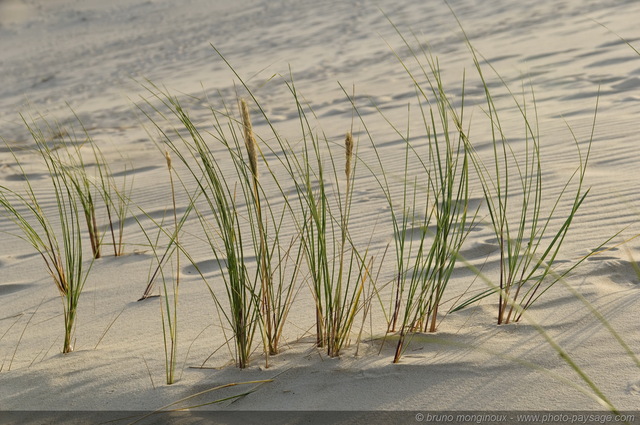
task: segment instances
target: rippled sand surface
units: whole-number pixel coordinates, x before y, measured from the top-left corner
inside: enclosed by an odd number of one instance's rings
[[[475,150],[484,158],[492,157],[491,131],[480,124],[486,116],[484,90],[455,17],[444,2],[393,1],[267,1],[142,1],[0,0],[0,138],[17,150],[28,177],[48,207],[54,207],[45,170],[36,157],[20,149],[34,145],[21,119],[41,116],[65,129],[78,128],[75,112],[110,162],[116,177],[133,182],[132,213],[142,220],[162,220],[172,206],[164,156],[154,142],[157,134],[135,104],[157,102],[143,86],[150,82],[181,98],[192,120],[208,130],[212,126],[211,106],[232,105],[246,93],[234,71],[245,81],[280,134],[293,144],[302,140],[297,107],[285,82],[293,80],[301,97],[316,112],[313,127],[337,144],[351,127],[358,140],[358,155],[369,164],[377,161],[364,128],[372,134],[393,187],[400,188],[404,157],[403,140],[390,124],[404,132],[408,127],[418,143],[424,132],[414,86],[403,65],[416,72],[415,59],[394,28],[394,24],[416,48],[428,49],[438,60],[445,89],[458,104],[463,90]],[[10,234],[18,232],[7,216],[0,216],[0,413],[5,410],[150,411],[206,389],[233,382],[274,379],[237,401],[209,405],[208,410],[599,410],[592,391],[542,337],[533,323],[541,325],[620,410],[634,410],[640,403],[640,369],[593,312],[560,282],[547,292],[531,310],[531,322],[499,327],[495,322],[497,300],[490,298],[443,319],[437,334],[416,336],[400,365],[392,365],[394,336],[381,345],[386,323],[381,308],[374,307],[357,354],[355,340],[339,359],[329,359],[313,346],[313,300],[306,283],[302,283],[284,335],[286,349],[265,369],[259,353],[247,371],[234,369],[213,302],[195,267],[221,289],[221,269],[198,239],[199,223],[190,221],[184,234],[196,235],[187,245],[195,264],[182,264],[179,381],[171,386],[164,385],[164,353],[158,297],[137,304],[153,268],[153,256],[137,222],[131,218],[124,224],[128,256],[96,260],[81,299],[74,354],[61,355],[63,330],[60,300],[40,259],[26,243]],[[633,238],[639,232],[638,139],[640,108],[640,56],[621,37],[640,50],[640,3],[632,1],[490,1],[456,0],[449,2],[479,56],[506,135],[517,154],[526,147],[524,123],[504,84],[519,99],[526,99],[529,117],[537,116],[543,162],[544,202],[547,212],[580,162],[574,136],[583,155],[596,121],[585,184],[591,187],[560,253],[559,264],[570,264],[619,232],[601,253],[592,256],[566,279],[566,284],[586,298],[637,354],[640,350],[638,331],[640,246]],[[355,242],[368,246],[378,261],[380,285],[394,277],[393,246],[383,262],[383,253],[396,236],[389,223],[389,208],[373,174],[361,165],[355,178],[351,232]],[[500,263],[499,247],[485,210],[461,252],[469,262],[494,279]],[[19,189],[25,180],[7,146],[0,146],[0,185]],[[487,287],[460,264],[450,285],[450,296]],[[274,135],[252,102],[256,133],[268,144]],[[236,388],[201,395],[196,405],[237,394]],[[471,177],[472,206],[482,205],[481,183]],[[567,206],[562,204],[550,226],[561,226]],[[353,94],[363,121],[357,120],[345,92]],[[187,192],[178,193],[179,213],[189,205]],[[295,182],[282,180],[284,192],[295,194]],[[278,156],[277,145],[267,159]],[[416,163],[409,172],[420,175]]]

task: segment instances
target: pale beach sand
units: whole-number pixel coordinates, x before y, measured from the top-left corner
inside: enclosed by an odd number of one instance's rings
[[[266,369],[258,336],[250,366],[243,371],[233,366],[232,347],[206,285],[183,257],[181,267],[177,380],[166,386],[162,322],[158,297],[139,302],[155,260],[138,223],[130,217],[124,225],[125,256],[115,258],[106,246],[104,257],[94,262],[79,303],[74,352],[63,355],[63,318],[60,297],[40,257],[29,244],[12,235],[19,231],[6,215],[0,215],[0,423],[44,423],[44,416],[23,411],[60,411],[67,422],[88,411],[112,411],[110,418],[128,417],[127,411],[150,412],[197,393],[226,384],[270,380],[211,391],[171,407],[180,408],[208,403],[252,390],[250,394],[183,413],[186,423],[215,423],[216,416],[205,416],[199,411],[404,411],[403,416],[366,418],[381,423],[415,423],[414,414],[442,411],[603,411],[592,391],[535,327],[539,324],[621,412],[640,409],[640,369],[601,321],[565,285],[585,296],[636,355],[640,355],[640,283],[635,260],[640,260],[639,240],[618,245],[640,233],[640,186],[638,182],[640,114],[640,57],[611,30],[640,49],[640,3],[632,1],[489,1],[455,0],[450,2],[473,44],[517,94],[531,85],[535,91],[543,163],[544,193],[547,210],[580,161],[569,127],[584,147],[590,136],[599,91],[595,134],[584,184],[592,188],[577,214],[559,255],[559,266],[580,258],[620,231],[603,253],[591,256],[564,280],[545,293],[519,324],[496,325],[497,295],[444,317],[436,334],[418,334],[398,364],[392,364],[397,337],[391,334],[382,345],[386,325],[382,307],[375,300],[363,328],[358,314],[349,345],[337,359],[315,347],[314,305],[309,285],[303,277],[283,334],[282,353],[272,357]],[[454,17],[444,1],[272,1],[64,0],[0,0],[0,136],[16,151],[32,184],[53,212],[53,195],[47,191],[47,173],[36,155],[20,149],[34,144],[19,114],[41,116],[66,128],[77,126],[72,107],[120,180],[125,174],[132,185],[131,211],[151,234],[158,231],[142,210],[158,221],[171,212],[171,189],[157,131],[136,106],[151,96],[142,86],[148,80],[180,98],[193,121],[208,131],[213,119],[204,95],[218,108],[220,96],[236,111],[236,91],[246,95],[235,75],[210,45],[214,45],[247,83],[280,133],[293,144],[301,140],[298,110],[284,82],[292,73],[297,89],[317,114],[316,129],[338,144],[352,126],[362,161],[376,160],[363,127],[339,84],[356,94],[359,109],[376,141],[394,186],[400,181],[404,152],[400,138],[369,102],[370,98],[399,129],[407,126],[407,104],[411,103],[412,125],[420,130],[415,88],[393,52],[410,62],[410,54],[381,10],[408,36],[415,33],[438,58],[446,91],[460,92],[463,70],[467,70],[467,114],[481,120],[485,103],[470,54]],[[354,242],[369,247],[382,286],[394,273],[393,245],[381,261],[395,235],[389,221],[389,207],[373,175],[362,165],[356,171],[350,229]],[[463,246],[462,255],[494,280],[499,264],[498,246],[485,210]],[[181,240],[210,283],[221,292],[224,283],[195,217],[186,223]],[[260,414],[217,418],[223,423],[327,423],[341,418],[307,414],[305,418]],[[524,145],[523,122],[503,95],[497,99],[503,126],[517,146]],[[0,145],[0,185],[19,190],[25,182],[7,146]],[[467,288],[486,289],[485,283],[459,263],[444,299],[457,298]],[[273,142],[273,134],[251,102],[255,134]],[[490,153],[489,133],[472,129],[479,153]],[[481,204],[482,188],[471,173],[472,206]],[[178,187],[178,211],[186,210],[188,194]],[[559,227],[567,212],[563,204],[550,226]],[[499,80],[485,67],[492,88],[502,93]],[[171,418],[154,416],[138,423],[163,423]],[[295,192],[295,184],[283,177],[284,191]],[[186,176],[184,164],[175,164],[176,172]],[[295,234],[293,222],[282,233]],[[347,423],[358,423],[359,419],[341,417]]]

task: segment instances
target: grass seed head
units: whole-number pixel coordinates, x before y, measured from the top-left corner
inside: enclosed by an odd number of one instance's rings
[[[353,153],[353,144],[354,146],[353,138],[351,132],[347,132],[345,140],[346,154],[346,161],[345,170],[347,181],[350,177],[351,173],[351,165]]]
[[[245,143],[249,157],[250,165],[253,176],[257,179],[257,163],[256,142],[253,133],[252,126],[250,118],[249,111],[246,101],[243,98],[241,101],[241,110],[244,128]]]
[[[171,170],[172,168],[172,164],[171,157],[168,151],[165,151],[165,156],[167,164],[168,169]]]

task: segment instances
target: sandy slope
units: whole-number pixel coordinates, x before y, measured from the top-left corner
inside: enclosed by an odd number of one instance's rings
[[[339,359],[329,359],[312,346],[312,300],[303,286],[286,334],[286,349],[266,371],[257,355],[249,371],[226,367],[231,357],[224,347],[198,368],[225,341],[206,287],[183,267],[180,380],[172,386],[164,386],[164,355],[158,298],[138,304],[153,260],[134,221],[126,225],[129,256],[96,261],[81,302],[75,353],[63,357],[61,305],[39,259],[24,242],[3,233],[0,246],[0,410],[152,410],[200,391],[227,383],[274,378],[249,396],[210,408],[238,410],[453,410],[600,409],[581,380],[528,323],[504,327],[494,325],[495,299],[446,317],[436,336],[418,336],[400,365],[392,365],[393,339],[379,347],[384,328],[379,311],[355,358],[353,346]],[[356,91],[368,126],[374,131],[391,174],[401,169],[400,141],[365,99],[370,98],[398,125],[405,126],[407,103],[414,100],[414,89],[392,51],[408,59],[408,53],[377,6],[363,1],[224,1],[186,0],[179,5],[167,0],[131,1],[27,0],[0,4],[0,135],[11,145],[24,146],[30,142],[18,113],[41,114],[66,126],[73,122],[66,101],[78,114],[117,172],[133,165],[135,203],[160,218],[170,202],[164,159],[143,128],[147,123],[134,106],[146,94],[140,85],[146,78],[178,94],[221,96],[234,103],[237,80],[211,47],[213,43],[248,82],[280,130],[293,140],[298,140],[296,107],[282,81],[292,70],[297,86],[318,115],[319,124],[331,140],[339,140],[351,124],[352,110],[337,82]],[[597,124],[587,181],[592,190],[562,251],[563,260],[575,259],[624,228],[615,243],[638,233],[637,137],[640,108],[640,58],[597,20],[638,46],[637,18],[640,5],[631,1],[559,1],[517,2],[459,0],[451,2],[476,48],[491,62],[515,91],[531,81],[536,94],[549,202],[578,164],[568,123],[582,142],[589,138],[598,89],[600,94]],[[531,310],[532,318],[560,343],[618,408],[631,410],[640,405],[640,370],[586,307],[559,284]],[[637,354],[640,347],[637,321],[640,298],[632,258],[640,258],[636,241],[591,258],[567,282],[594,304]],[[407,34],[412,27],[439,58],[445,84],[454,92],[459,91],[463,68],[472,71],[472,63],[450,10],[441,2],[381,1],[377,3]],[[368,242],[373,218],[376,222],[370,249],[379,257],[394,235],[386,220],[388,210],[372,176],[362,168],[357,180],[352,227],[358,241]],[[496,247],[489,224],[483,221],[468,239],[464,254],[491,274],[497,267]],[[20,177],[6,149],[0,148],[0,184],[18,188]],[[204,102],[184,99],[194,120],[206,125],[211,119]],[[515,140],[522,137],[522,125],[510,106],[502,118]],[[34,183],[45,182],[36,158],[25,154],[24,163]],[[480,106],[483,96],[476,79],[469,78],[467,100]],[[237,387],[205,394],[196,401],[205,402],[238,393]],[[461,271],[452,282],[452,292],[469,286],[471,274]],[[194,241],[190,249],[197,262],[211,261],[205,248]],[[0,217],[0,231],[15,231],[7,219]],[[255,131],[268,137],[268,128],[257,119]],[[393,273],[393,260],[386,260],[382,275]],[[211,268],[207,275],[220,285],[219,271]],[[364,158],[373,159],[365,144],[359,148]],[[479,152],[488,153],[488,144],[478,144]],[[189,231],[198,233],[196,222]]]

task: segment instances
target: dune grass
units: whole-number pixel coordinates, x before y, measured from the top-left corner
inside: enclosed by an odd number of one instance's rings
[[[497,296],[497,322],[501,325],[526,319],[581,378],[604,407],[615,411],[613,404],[560,345],[528,315],[527,310],[553,286],[589,256],[584,256],[562,271],[555,266],[570,227],[589,192],[584,183],[595,127],[596,110],[590,136],[585,143],[574,137],[578,159],[575,171],[552,198],[543,190],[545,186],[534,89],[523,89],[522,95],[515,95],[493,67],[481,58],[463,31],[484,96],[483,118],[491,136],[491,157],[481,157],[465,114],[465,74],[455,104],[443,82],[438,60],[424,47],[415,48],[396,27],[412,64],[393,51],[413,84],[422,124],[416,136],[409,121],[403,132],[378,110],[402,142],[401,193],[394,192],[374,132],[368,125],[353,96],[344,91],[371,144],[376,166],[363,161],[353,127],[340,142],[317,129],[313,109],[304,102],[291,77],[286,83],[298,113],[301,137],[295,147],[279,135],[252,91],[242,79],[251,101],[239,99],[237,115],[223,100],[221,109],[211,108],[212,125],[209,131],[193,120],[178,98],[150,83],[147,89],[153,98],[141,106],[160,138],[159,147],[165,148],[172,203],[172,223],[157,221],[142,211],[160,230],[154,241],[141,225],[162,275],[164,299],[161,304],[167,385],[174,382],[178,343],[178,302],[181,254],[199,271],[231,333],[238,367],[248,367],[258,334],[261,338],[267,367],[270,356],[278,354],[285,324],[305,267],[315,305],[316,345],[335,358],[349,343],[357,313],[371,314],[364,300],[367,283],[374,286],[387,319],[387,333],[399,333],[393,362],[398,364],[415,333],[436,332],[443,317],[490,296]],[[117,190],[106,162],[87,134],[84,143],[91,143],[99,181],[90,178],[78,144],[62,142],[54,150],[35,126],[27,125],[48,171],[57,209],[55,218],[51,218],[21,166],[26,185],[24,193],[0,186],[0,205],[22,232],[22,237],[39,252],[64,301],[65,323],[64,353],[71,352],[78,301],[90,268],[83,259],[81,221],[83,217],[94,258],[99,258],[102,240],[96,217],[96,189],[106,205],[114,255],[122,254],[122,232],[129,198]],[[351,237],[351,218],[358,163],[372,172],[388,205],[396,257],[390,293],[382,295],[372,278],[373,257]],[[471,171],[476,175],[500,259],[496,278],[486,277],[459,254],[479,214],[469,210]],[[212,285],[183,245],[179,234],[191,211],[195,212],[205,243],[222,272],[224,295]],[[452,309],[446,310],[445,294],[453,274],[462,262],[490,287]],[[524,128],[523,142],[516,146],[503,126],[490,82],[483,71],[489,65],[512,101]],[[256,106],[272,132],[276,147],[268,146],[252,127],[250,108]],[[186,213],[178,220],[174,177],[178,178],[189,202]],[[591,312],[608,328],[637,365],[639,361],[629,346],[587,302]],[[175,255],[176,271],[169,286],[163,268]],[[172,165],[172,156],[185,166],[186,178],[180,178]],[[267,161],[261,146],[275,154],[278,173]],[[163,256],[158,255],[160,234],[169,238]],[[117,236],[110,216],[113,207],[121,225]],[[291,202],[286,194],[284,178],[296,189]],[[296,233],[289,240],[283,237],[287,224]],[[143,298],[150,296],[152,277]],[[587,301],[572,288],[575,297]]]
[[[474,153],[471,157],[482,187],[485,202],[498,244],[500,256],[498,294],[499,298],[497,317],[498,324],[506,324],[519,321],[524,311],[530,307],[551,287],[586,259],[589,255],[584,256],[562,272],[554,273],[559,252],[576,215],[590,191],[584,184],[594,133],[598,107],[596,100],[593,124],[585,148],[581,148],[581,143],[570,128],[576,147],[578,162],[575,170],[557,194],[549,195],[543,191],[544,184],[535,94],[531,86],[528,96],[524,88],[521,98],[515,95],[494,67],[485,60],[513,101],[524,126],[524,150],[518,154],[502,126],[499,114],[480,62],[481,56],[473,46],[461,26],[462,32],[472,56],[475,68],[483,86],[486,104],[485,112],[492,137],[493,157],[488,165],[474,150],[473,141],[466,137],[465,142]],[[569,212],[559,218],[558,209],[567,205],[567,199]],[[543,205],[552,199],[551,206],[546,213]],[[553,222],[560,220],[561,225],[554,228]],[[490,295],[494,290],[490,290],[484,295]]]
[[[457,20],[479,76],[487,105],[484,111],[491,129],[493,157],[492,167],[487,166],[474,149],[473,140],[463,126],[462,114],[458,115],[451,101],[445,97],[442,104],[454,117],[453,121],[467,149],[481,185],[485,202],[498,244],[500,257],[498,284],[458,254],[459,259],[489,286],[488,290],[470,299],[452,311],[456,311],[494,293],[499,294],[498,309],[498,324],[504,324],[525,318],[591,390],[600,406],[615,413],[620,413],[601,389],[566,351],[528,314],[527,310],[555,283],[564,282],[564,278],[590,256],[598,251],[616,235],[608,239],[589,254],[581,257],[563,271],[556,270],[555,262],[570,227],[589,190],[584,188],[585,174],[592,144],[598,107],[596,103],[593,123],[590,136],[583,151],[577,138],[570,128],[578,153],[578,164],[574,172],[551,203],[550,212],[545,216],[542,211],[548,196],[543,196],[540,146],[534,95],[531,89],[531,95],[535,119],[530,118],[525,94],[520,102],[496,69],[477,52],[452,8],[452,13]],[[484,76],[480,58],[490,67],[515,104],[525,128],[524,160],[519,158],[503,129],[488,80]],[[428,81],[438,81],[439,70],[432,56],[423,47],[419,50],[426,60],[428,68],[422,65],[416,51],[394,24],[397,33]],[[518,220],[512,221],[514,216],[507,207],[514,197],[513,190],[509,191],[509,183],[514,174],[520,196],[520,208],[516,208]],[[594,314],[612,334],[629,355],[628,346],[601,315]],[[558,218],[559,205],[568,198],[569,212]],[[559,219],[561,224],[556,230],[550,230],[551,223]],[[576,297],[583,302],[594,312],[593,307],[581,296]],[[574,295],[579,294],[576,290],[566,285]],[[405,70],[411,73],[401,58]],[[637,363],[637,358],[631,354],[632,359]],[[465,105],[463,94],[461,104]],[[422,45],[416,37],[417,45]],[[430,68],[430,74],[424,70]]]
[[[11,151],[14,159],[22,174],[26,186],[20,192],[0,185],[0,204],[8,216],[22,232],[18,237],[26,241],[38,252],[62,299],[64,318],[64,338],[63,353],[73,352],[75,326],[79,300],[92,263],[85,264],[83,254],[83,240],[81,232],[81,213],[80,200],[73,182],[64,168],[60,152],[50,146],[41,128],[35,123],[28,123],[25,119],[25,123],[36,145],[36,152],[43,161],[47,171],[55,205],[53,213],[46,207],[43,194],[36,191],[15,152]]]
[[[402,37],[427,81],[427,88],[423,87],[406,62],[396,53],[397,58],[413,82],[423,127],[418,135],[410,132],[411,125],[408,117],[407,130],[403,132],[386,118],[379,108],[379,113],[391,126],[404,145],[404,165],[402,173],[402,186],[401,201],[395,200],[385,172],[385,166],[374,140],[375,135],[369,130],[363,116],[358,114],[370,140],[379,166],[373,173],[389,205],[396,255],[396,271],[388,324],[388,332],[395,332],[399,322],[399,337],[393,362],[397,364],[406,348],[406,337],[413,332],[436,332],[442,313],[440,309],[444,294],[459,257],[461,249],[474,223],[475,215],[469,213],[469,166],[471,161],[465,131],[462,126],[464,114],[464,82],[462,90],[460,112],[453,110],[442,82],[437,59],[425,54],[427,65],[422,64],[406,39]],[[414,175],[408,175],[412,160],[420,171]],[[355,101],[350,99],[356,110]],[[411,116],[409,107],[406,115]]]
[[[72,352],[76,316],[79,299],[93,261],[84,265],[82,221],[90,243],[93,259],[100,258],[102,241],[97,216],[98,198],[104,202],[113,239],[114,255],[120,255],[123,251],[123,230],[128,211],[130,189],[125,182],[121,188],[117,187],[111,172],[101,152],[75,113],[74,114],[83,131],[82,136],[77,135],[72,128],[64,128],[59,124],[53,125],[43,117],[33,118],[29,121],[23,117],[25,125],[35,143],[35,152],[45,165],[56,208],[55,212],[50,212],[46,206],[45,195],[36,191],[22,165],[16,151],[10,151],[25,181],[23,192],[2,186],[0,203],[10,218],[22,231],[21,238],[29,242],[43,258],[47,270],[52,277],[63,300],[65,323],[65,337],[63,353]],[[89,166],[83,157],[83,148],[89,146],[96,175],[90,176]],[[116,240],[112,217],[117,217],[119,222],[118,236]]]
[[[192,140],[183,142],[192,158],[197,161],[195,168],[181,152],[180,148],[169,139],[167,143],[176,154],[188,167],[198,181],[208,208],[206,212],[212,214],[217,228],[213,229],[201,211],[196,210],[213,255],[221,268],[226,268],[224,275],[229,310],[224,312],[232,329],[235,343],[237,364],[241,368],[247,367],[252,350],[253,338],[257,328],[259,315],[259,303],[257,283],[250,275],[245,259],[243,231],[240,227],[240,218],[236,202],[236,188],[231,186],[222,173],[219,162],[214,157],[203,136],[180,105],[177,100],[168,98],[173,106],[173,110],[190,135]],[[219,247],[218,236],[221,240],[223,248]],[[202,174],[204,181],[199,180]]]
[[[584,159],[576,172],[578,185],[570,213],[548,243],[547,232],[557,208],[572,180],[568,182],[552,206],[550,215],[542,219],[542,179],[538,137],[525,104],[516,102],[526,127],[524,164],[520,163],[500,125],[498,114],[477,56],[472,56],[488,102],[487,118],[494,136],[494,163],[496,173],[492,173],[475,150],[464,120],[465,94],[464,81],[458,109],[454,108],[442,81],[438,60],[423,48],[414,51],[408,40],[398,32],[417,66],[417,73],[396,53],[400,63],[413,81],[423,123],[421,134],[409,136],[394,128],[405,144],[405,159],[402,201],[394,200],[380,155],[372,143],[381,173],[376,178],[389,204],[396,245],[396,278],[388,313],[388,332],[399,329],[400,337],[394,361],[400,361],[407,335],[414,332],[436,332],[440,320],[452,310],[440,311],[447,285],[461,256],[460,251],[477,217],[469,208],[470,191],[469,186],[470,170],[475,169],[500,251],[500,284],[463,303],[458,309],[494,293],[498,294],[499,323],[515,321],[556,281],[546,282],[573,218],[589,190],[582,190],[590,142]],[[246,101],[239,101],[240,119],[236,119],[226,106],[222,111],[214,111],[213,140],[224,145],[235,173],[228,174],[178,100],[152,86],[151,92],[177,117],[192,140],[186,141],[177,129],[175,134],[187,148],[190,158],[202,161],[196,169],[192,164],[187,167],[200,188],[215,219],[216,230],[207,229],[209,244],[219,264],[226,267],[227,296],[231,311],[225,314],[233,329],[239,366],[246,366],[253,336],[259,325],[266,355],[275,354],[273,313],[271,252],[281,249],[278,237],[281,221],[275,220],[268,198],[264,196],[258,164],[258,147]],[[354,140],[350,131],[345,139],[345,179],[339,179],[334,143],[312,124],[313,110],[302,101],[291,77],[287,84],[297,107],[301,132],[300,150],[296,152],[289,142],[280,137],[248,86],[241,81],[275,135],[280,163],[295,185],[299,208],[294,213],[287,200],[283,202],[297,228],[316,306],[316,342],[331,356],[337,356],[348,339],[356,313],[362,309],[363,286],[370,274],[367,266],[368,249],[361,252],[353,245],[348,228],[354,179]],[[515,172],[519,179],[522,198],[518,222],[510,224],[511,175]],[[167,145],[188,164],[174,140],[155,123]],[[246,249],[251,244],[257,265],[248,272]],[[242,222],[249,223],[251,243],[242,242]],[[266,175],[273,179],[281,195],[283,186],[267,163]],[[353,100],[348,98],[372,142],[375,136],[369,131]],[[410,156],[421,171],[409,181]],[[275,229],[274,245],[268,246],[268,229]],[[209,225],[202,212],[198,212],[203,229]],[[267,216],[263,215],[263,202],[267,202]],[[224,249],[217,247],[217,238],[221,238]],[[294,266],[299,269],[300,254]]]
[[[356,163],[356,147],[352,132],[347,132],[343,145],[339,148],[330,141],[326,134],[315,131],[311,119],[315,115],[311,107],[301,102],[301,97],[290,74],[290,79],[286,83],[297,107],[301,134],[301,148],[299,152],[294,151],[288,142],[278,139],[285,158],[281,161],[295,185],[299,212],[295,219],[301,240],[316,308],[316,345],[326,349],[329,356],[336,357],[349,340],[350,334],[357,313],[363,309],[363,293],[369,278],[369,247],[361,248],[356,247],[350,237],[349,227]],[[339,162],[333,152],[334,148],[344,152],[344,179],[339,177]]]
[[[280,240],[280,230],[287,213],[287,207],[276,213],[269,201],[265,200],[258,170],[258,145],[252,132],[247,103],[239,102],[241,119],[236,119],[225,104],[223,111],[211,109],[214,126],[214,132],[203,132],[193,123],[176,98],[152,85],[149,89],[177,119],[188,135],[188,139],[176,128],[172,135],[162,131],[155,117],[148,116],[160,132],[164,144],[183,162],[188,173],[199,189],[194,197],[202,197],[203,203],[194,209],[202,226],[204,235],[213,256],[223,272],[226,294],[226,302],[208,285],[215,302],[232,330],[238,367],[245,368],[249,363],[254,336],[259,329],[268,366],[268,356],[278,352],[278,346],[295,291],[296,269],[291,274],[286,268],[292,258],[301,258],[292,254],[293,242],[288,246]],[[222,168],[218,153],[214,154],[215,147],[221,148],[227,162],[232,167]],[[266,176],[271,176],[268,166]],[[257,263],[253,267],[253,257]],[[198,269],[197,262],[192,263]]]

